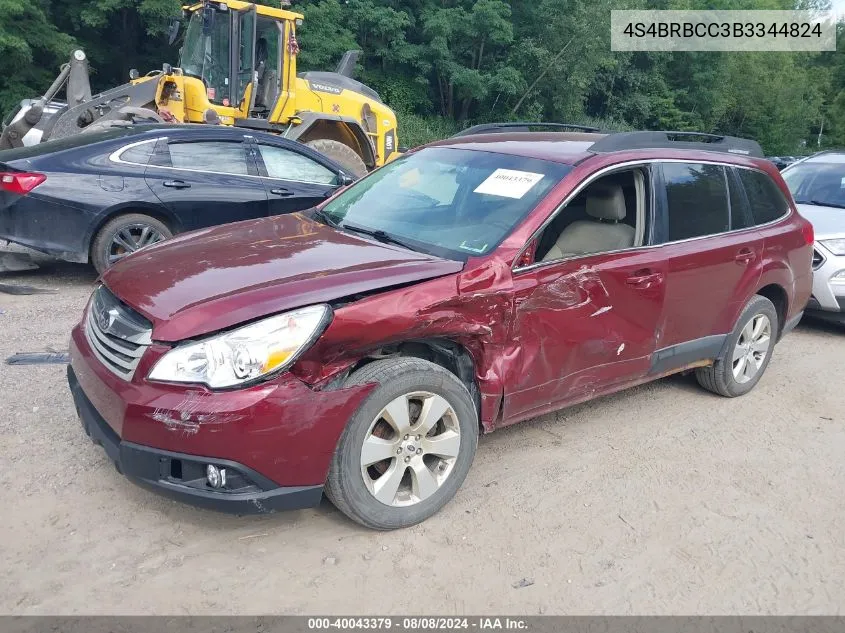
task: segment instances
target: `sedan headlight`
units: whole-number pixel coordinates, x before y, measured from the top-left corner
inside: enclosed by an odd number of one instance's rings
[[[845,238],[836,238],[838,239],[821,240],[820,243],[833,254],[839,256],[845,255]]]
[[[204,340],[180,345],[165,354],[155,365],[149,375],[149,380],[186,383],[202,383],[212,388],[222,388],[238,386],[289,367],[296,359],[322,332],[330,318],[330,308],[325,305],[316,305],[295,310],[261,320],[252,324],[217,335]]]

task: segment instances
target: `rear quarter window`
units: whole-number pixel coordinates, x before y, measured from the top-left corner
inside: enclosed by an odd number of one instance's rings
[[[736,169],[745,190],[755,225],[765,224],[776,220],[786,215],[789,209],[789,203],[781,191],[767,174],[749,169]]]
[[[149,161],[156,144],[156,140],[147,141],[127,146],[120,150],[116,155],[119,160],[128,163],[146,166]]]

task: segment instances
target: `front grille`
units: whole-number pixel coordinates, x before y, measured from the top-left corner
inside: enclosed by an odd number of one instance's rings
[[[823,264],[825,260],[824,256],[815,249],[813,250],[812,265],[813,270],[818,269]]]
[[[152,325],[146,319],[133,310],[121,303],[104,285],[96,290],[87,315],[84,329],[88,342],[97,358],[114,374],[126,380],[131,380],[142,356],[151,342]]]

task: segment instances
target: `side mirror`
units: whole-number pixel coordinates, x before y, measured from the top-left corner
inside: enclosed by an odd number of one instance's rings
[[[135,80],[139,78],[139,72],[136,68],[132,68],[129,72],[129,76],[130,80]]]
[[[339,173],[340,186],[345,187],[350,185],[354,183],[356,179],[350,175],[343,172]]]
[[[168,29],[168,44],[173,45],[177,38],[180,30],[181,24],[180,18],[171,18]]]

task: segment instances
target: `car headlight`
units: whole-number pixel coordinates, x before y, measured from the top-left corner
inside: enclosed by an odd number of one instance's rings
[[[327,305],[315,305],[287,312],[196,342],[179,345],[165,354],[156,364],[149,374],[148,379],[158,381],[188,383],[202,383],[212,388],[224,388],[242,385],[289,367],[296,359],[322,332],[330,319],[331,311]]]
[[[845,238],[836,238],[838,239],[821,240],[820,243],[833,254],[839,256],[845,255]]]

